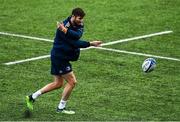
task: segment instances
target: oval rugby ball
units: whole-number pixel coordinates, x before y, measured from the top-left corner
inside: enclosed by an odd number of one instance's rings
[[[152,58],[148,58],[145,60],[144,61],[142,65],[142,70],[146,73],[153,71],[156,66],[156,60]]]

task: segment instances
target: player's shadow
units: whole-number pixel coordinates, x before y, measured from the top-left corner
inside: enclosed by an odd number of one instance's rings
[[[27,109],[24,111],[23,118],[31,118],[32,116],[32,112],[29,110]]]

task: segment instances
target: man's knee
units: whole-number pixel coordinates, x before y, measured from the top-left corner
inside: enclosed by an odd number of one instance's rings
[[[54,76],[54,80],[53,84],[58,88],[63,86],[63,78],[60,76]]]
[[[77,83],[76,79],[69,79],[71,80],[67,81],[71,86],[72,87],[74,88]]]
[[[73,87],[75,87],[75,86],[77,82],[76,78],[73,72],[70,72],[70,73],[63,75],[63,77],[68,83],[69,84]]]
[[[55,87],[59,88],[63,86],[63,82],[55,81],[53,82]]]

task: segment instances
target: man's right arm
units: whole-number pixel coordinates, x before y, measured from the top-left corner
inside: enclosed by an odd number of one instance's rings
[[[65,23],[61,23],[57,22],[57,28],[58,28],[63,32],[65,32],[63,33],[70,37],[72,37],[76,39],[80,39],[82,37],[83,31],[83,27],[78,29],[77,31],[72,30],[65,27],[64,24]]]

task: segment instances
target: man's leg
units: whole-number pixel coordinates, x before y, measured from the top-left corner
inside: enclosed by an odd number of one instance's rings
[[[42,88],[31,95],[30,96],[26,96],[26,100],[27,106],[29,109],[33,110],[33,102],[34,102],[36,98],[45,93],[49,92],[58,88],[62,87],[63,83],[63,78],[60,76],[54,76],[54,81],[53,82],[48,84]]]
[[[65,86],[64,91],[63,91],[61,100],[58,106],[58,110],[61,111],[65,108],[67,100],[68,100],[69,96],[70,96],[73,89],[74,88],[77,81],[76,82],[76,78],[73,72],[72,71],[69,73],[61,76],[67,81],[67,84]],[[65,113],[69,114],[73,114],[76,112],[70,111],[65,111]]]
[[[67,84],[65,86],[64,90],[62,94],[62,99],[66,101],[67,101],[72,91],[75,86],[75,85],[77,82],[76,78],[73,72],[73,71],[69,73],[62,76],[67,82]]]
[[[56,76],[58,75],[54,76],[54,81],[53,82],[48,84],[42,88],[40,90],[41,94],[43,94],[51,91],[59,88],[63,86],[63,80],[62,76]]]

